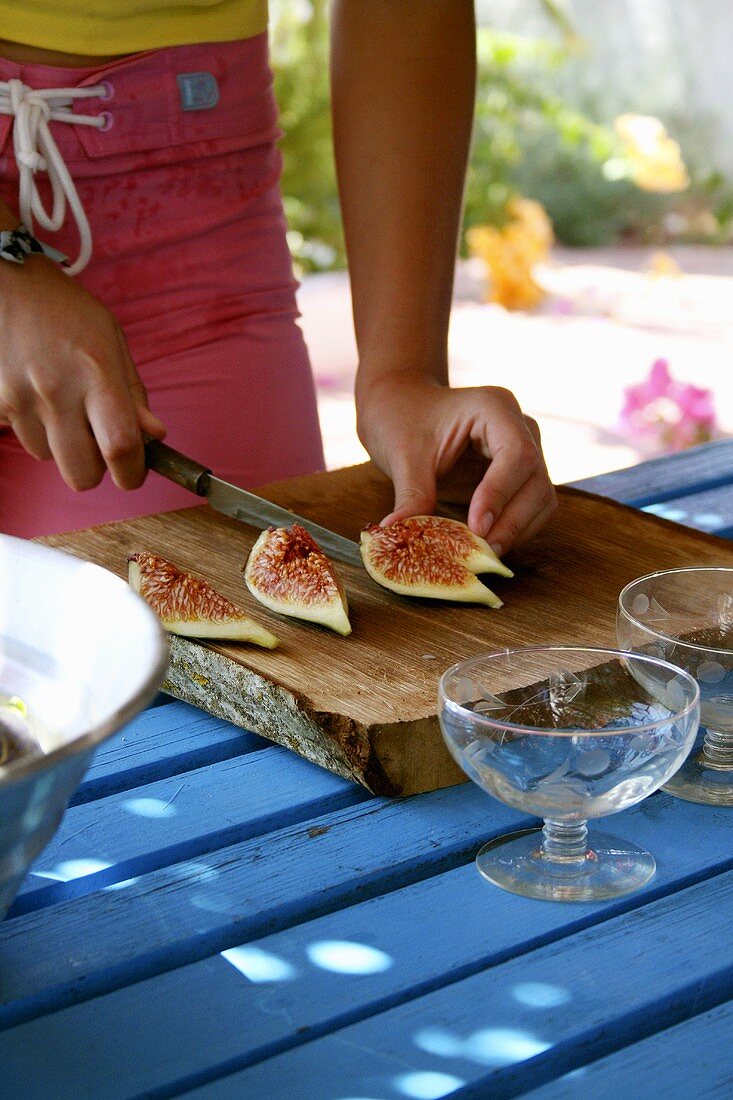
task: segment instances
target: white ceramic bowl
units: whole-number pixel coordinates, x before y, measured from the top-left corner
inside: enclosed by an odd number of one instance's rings
[[[70,798],[84,776],[97,745],[119,729],[152,699],[164,678],[169,654],[168,639],[156,616],[127,583],[109,571],[62,552],[18,538],[0,535],[0,732],[29,733],[41,750],[22,754],[0,765],[0,919],[5,915],[30,865],[55,832]]]

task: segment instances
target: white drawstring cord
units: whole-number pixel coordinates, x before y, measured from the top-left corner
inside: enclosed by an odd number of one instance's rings
[[[21,220],[33,233],[34,219],[46,230],[56,232],[64,222],[67,201],[75,219],[80,237],[80,252],[74,263],[65,269],[69,275],[75,275],[85,267],[92,255],[92,234],[86,214],[73,181],[50,129],[49,122],[54,121],[104,128],[107,123],[106,117],[77,114],[73,111],[71,101],[76,98],[105,97],[106,86],[102,84],[83,88],[32,89],[16,78],[0,84],[0,114],[14,116],[13,140],[16,160],[19,171],[19,211]],[[47,171],[52,191],[52,209],[50,214],[44,207],[34,177],[37,171]]]

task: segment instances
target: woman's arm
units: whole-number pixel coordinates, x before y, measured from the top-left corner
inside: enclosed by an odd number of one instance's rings
[[[555,510],[554,494],[542,456],[536,424],[524,416],[509,391],[491,386],[457,390],[448,389],[447,341],[455,261],[475,96],[475,29],[473,0],[334,0],[332,11],[332,86],[335,153],[352,288],[355,328],[360,359],[356,393],[359,434],[374,461],[392,478],[395,490],[394,518],[434,510],[437,482],[476,453],[484,459],[469,511],[469,524],[504,550],[534,533]],[[487,371],[499,378],[507,364],[487,363]]]

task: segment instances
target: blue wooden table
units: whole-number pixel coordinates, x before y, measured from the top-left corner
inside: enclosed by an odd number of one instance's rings
[[[0,1095],[6,1100],[180,1096],[302,1100],[399,1100],[447,1096],[581,1098],[733,1096],[733,811],[685,803],[660,793],[607,821],[607,830],[647,846],[657,858],[658,874],[643,891],[603,905],[544,903],[510,895],[481,880],[472,858],[485,839],[534,823],[467,784],[399,801],[382,800],[292,754],[185,704],[162,697],[101,749],[55,838],[34,866],[0,932]],[[705,530],[733,538],[733,442],[707,446],[580,483],[583,487]]]

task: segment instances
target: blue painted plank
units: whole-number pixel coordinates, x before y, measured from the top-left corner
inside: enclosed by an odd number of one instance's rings
[[[125,1036],[124,1053],[132,1068],[109,1097],[162,1090],[165,1096],[289,1049],[484,970],[650,901],[651,892],[605,905],[540,904],[515,897],[486,884],[470,864],[233,949],[225,960],[220,954],[0,1033],[0,1061],[7,1084],[24,1081],[45,1096],[71,1097],[78,1081],[115,1080],[121,1055],[117,1046],[100,1049],[93,1039],[99,1031],[107,1032],[120,1020],[135,1020],[134,1029]],[[661,797],[661,813],[637,813],[627,820],[637,841],[654,849],[660,863],[655,892],[675,889],[681,869],[670,838],[681,831],[694,835],[699,831],[700,808]],[[730,819],[720,838],[719,857],[730,854]],[[27,1049],[40,1052],[32,1068],[27,1065]],[[155,1024],[162,1016],[168,1022],[164,1035]],[[455,924],[461,933],[446,934]]]
[[[573,482],[573,486],[640,507],[654,503],[731,484],[733,480],[733,440],[724,440],[688,449],[677,454],[665,456],[617,471]]]
[[[186,703],[171,700],[167,705],[145,710],[115,735],[98,748],[88,773],[71,801],[71,805],[78,805],[120,790],[127,790],[149,782],[268,746],[270,742],[231,723],[212,716]]]
[[[733,1029],[733,1003],[728,1002],[575,1071],[526,1094],[529,1100],[607,1100],[623,1100],[626,1096],[635,1098],[652,1097],[684,1098],[727,1097],[733,1095],[733,1073],[727,1053]]]
[[[74,946],[71,958],[61,957],[43,940],[44,925],[34,926],[26,917],[13,921],[22,937],[0,942],[0,985],[7,1004],[2,1017],[9,1023],[35,1015],[256,938],[267,957],[293,966],[300,978],[278,985],[279,1013],[270,1013],[266,997],[261,1012],[250,1011],[247,1030],[228,1057],[247,1061],[259,1049],[301,1043],[313,1029],[330,1028],[354,1014],[374,1012],[385,998],[407,997],[537,944],[642,904],[732,863],[733,815],[657,795],[613,821],[614,832],[646,844],[658,859],[659,872],[650,889],[602,906],[552,906],[519,899],[487,886],[470,865],[459,890],[452,880],[443,887],[440,872],[451,865],[450,844],[459,852],[452,866],[470,861],[481,840],[519,825],[504,808],[468,785],[434,796],[420,796],[404,815],[394,814],[395,803],[384,803],[375,814],[365,807],[335,816],[324,832],[325,818],[312,830],[318,849],[295,836],[272,836],[270,852],[263,846],[259,879],[254,865],[234,891],[231,873],[246,871],[244,854],[223,873],[199,860],[200,875],[185,885],[185,868],[177,869],[183,888],[176,892],[166,883],[166,904],[154,910],[147,895],[125,913],[126,890],[114,895],[105,909],[103,897],[97,894],[93,912],[75,913],[62,904],[53,910],[55,934]],[[341,977],[303,969],[309,942],[331,938],[367,943],[396,961],[388,976],[360,981],[360,989],[344,990]],[[395,867],[404,841],[403,858],[433,861],[410,871],[415,882],[433,871],[437,884],[411,895],[388,895],[364,909],[363,900],[399,887],[408,872]],[[466,914],[466,930],[453,942],[440,943],[448,913]],[[164,985],[149,1003],[174,1021],[181,1007],[167,998]],[[301,922],[324,911],[324,899],[336,913],[315,931]],[[462,820],[475,836],[467,845],[448,835]],[[136,1062],[155,1065],[159,1055],[132,1045]],[[81,944],[74,928],[85,919],[92,931]],[[382,854],[381,878],[370,882],[380,850]],[[284,930],[269,940],[261,939],[278,921]],[[196,995],[199,979],[193,976],[185,1004]],[[692,839],[680,852],[674,838],[681,834]],[[151,895],[161,878],[151,874],[147,889]],[[182,1020],[173,1028],[177,1037],[188,1035]],[[350,881],[343,878],[348,858],[354,860]],[[295,862],[282,867],[285,846]],[[395,837],[394,820],[403,820],[401,835]],[[290,911],[284,892],[291,891]],[[234,1020],[241,1008],[232,1004]],[[152,908],[145,923],[143,908]],[[370,845],[371,867],[364,845]],[[331,837],[333,844],[318,853]],[[203,982],[199,994],[208,996]]]
[[[532,820],[499,804],[470,784],[466,784],[399,802],[373,800],[210,853],[200,858],[153,871],[115,891],[102,890],[0,923],[0,1025],[6,1025],[174,967],[420,879],[467,861],[485,838],[528,824]]]
[[[727,538],[733,530],[733,484],[725,487],[673,498],[646,506],[643,510],[689,527]]]
[[[369,799],[366,789],[314,765],[286,749],[272,746],[265,749],[68,809],[56,836],[34,862],[10,912],[9,917],[108,886],[177,862],[199,858],[216,849]]]
[[[520,1095],[551,1077],[725,1001],[733,995],[733,948],[728,925],[733,916],[733,872],[702,884],[502,964],[194,1090],[189,1094],[201,1100],[265,1096],[270,1100],[290,1100],[295,1096],[334,1100],[346,1097],[397,1097],[446,1094],[469,1086],[468,1095],[498,1098]],[[460,914],[446,914],[446,935],[461,935]],[[689,1064],[686,1083],[692,1089],[696,1068]]]

